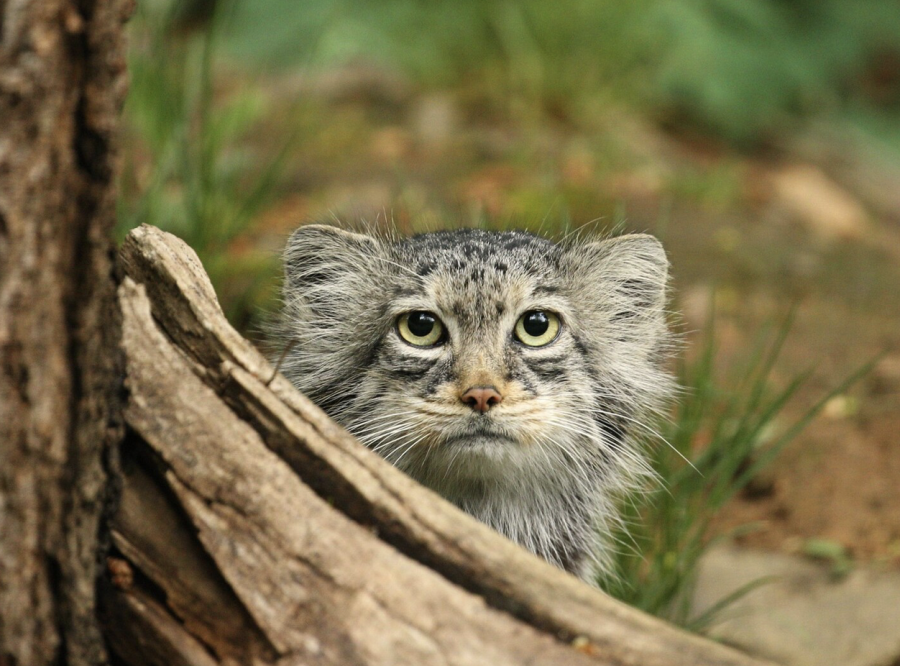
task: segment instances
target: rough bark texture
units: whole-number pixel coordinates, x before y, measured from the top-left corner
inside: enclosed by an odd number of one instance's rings
[[[104,454],[117,435],[117,403],[122,371],[118,352],[119,328],[113,271],[115,136],[126,84],[122,28],[129,2],[121,0],[0,0],[0,664],[98,664],[106,660],[95,618],[98,533],[108,479]]]
[[[577,664],[750,666],[761,662],[678,630],[620,604],[525,552],[415,483],[354,440],[301,395],[225,322],[197,256],[174,237],[146,226],[131,233],[121,252],[127,278],[120,289],[130,399],[125,414],[130,431],[123,448],[125,476],[121,507],[113,522],[115,582],[107,586],[107,633],[114,652],[134,664],[479,664]]]

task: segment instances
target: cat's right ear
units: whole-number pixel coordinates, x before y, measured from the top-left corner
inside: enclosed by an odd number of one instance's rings
[[[574,246],[569,252],[569,274],[586,307],[593,307],[608,321],[633,333],[640,330],[641,325],[648,322],[655,326],[664,319],[668,276],[668,263],[662,244],[652,236],[644,234],[631,234],[596,241]]]
[[[292,290],[297,289],[305,291],[311,288],[339,284],[349,277],[355,277],[381,255],[381,246],[378,240],[368,235],[346,231],[333,226],[315,224],[299,227],[289,238],[283,256],[285,287]]]

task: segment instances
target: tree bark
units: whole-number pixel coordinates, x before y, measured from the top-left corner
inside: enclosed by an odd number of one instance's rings
[[[690,665],[748,666],[762,663],[636,612],[529,554],[417,484],[357,442],[291,386],[225,321],[197,256],[178,239],[150,227],[141,227],[127,237],[121,256],[127,278],[120,288],[129,395],[126,418],[130,431],[123,448],[125,476],[121,507],[112,524],[120,580],[106,589],[107,632],[115,653],[130,664],[451,664],[609,664],[641,666]],[[154,645],[154,651],[136,650],[137,645]]]
[[[120,0],[1,0],[0,5],[0,381],[0,664],[101,664],[106,659],[95,616],[98,540],[109,475],[105,456],[119,434],[121,367],[118,345],[120,328],[113,276],[114,177],[118,115],[124,97],[125,67],[122,26],[128,3]]]

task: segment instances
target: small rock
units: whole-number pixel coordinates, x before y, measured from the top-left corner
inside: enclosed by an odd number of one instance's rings
[[[421,98],[414,107],[413,112],[412,123],[417,140],[430,149],[440,149],[447,145],[459,130],[459,117],[454,101],[448,94],[435,94]]]
[[[773,202],[784,209],[812,232],[825,240],[854,239],[863,237],[869,228],[868,213],[854,196],[834,182],[822,170],[810,165],[799,164],[784,167],[771,175]]]
[[[763,585],[722,611],[719,622],[708,632],[710,636],[786,666],[885,666],[900,658],[900,572],[853,569],[843,578],[835,579],[833,567],[820,565],[801,557],[721,547],[709,552],[702,561],[693,609],[697,614],[748,582],[774,576],[774,581]]]
[[[833,397],[826,402],[823,408],[823,414],[827,419],[838,420],[850,418],[856,415],[859,411],[859,402],[855,397],[842,394]]]
[[[310,218],[314,219],[319,218],[324,219],[333,216],[339,219],[364,220],[374,223],[390,218],[392,214],[391,203],[394,199],[392,185],[387,181],[371,181],[342,186],[328,192],[323,204],[319,208],[311,207],[309,213]]]
[[[900,392],[900,354],[891,354],[879,360],[873,369],[868,381],[870,386],[870,390],[875,394],[886,394],[896,392]]]
[[[622,199],[654,199],[660,196],[665,186],[667,180],[672,176],[658,165],[649,164],[643,167],[615,174],[606,179],[605,186],[611,197]]]
[[[279,93],[292,98],[312,97],[334,103],[358,102],[400,106],[406,103],[411,95],[411,84],[396,71],[361,62],[355,62],[312,74],[304,71],[291,77],[279,80]]]
[[[374,159],[383,162],[390,163],[398,161],[408,156],[411,148],[411,143],[409,135],[402,127],[386,127],[376,130],[372,135],[370,147],[370,152]]]
[[[578,143],[574,143],[565,150],[561,160],[560,171],[563,179],[566,183],[579,187],[586,187],[593,181],[596,171],[596,161],[593,153],[589,146]]]
[[[703,330],[708,323],[712,311],[714,288],[709,284],[695,284],[684,289],[680,298],[680,310],[689,328],[695,330]]]

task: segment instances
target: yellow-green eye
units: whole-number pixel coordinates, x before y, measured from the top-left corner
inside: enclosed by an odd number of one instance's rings
[[[440,320],[432,313],[425,311],[413,311],[400,316],[397,322],[398,331],[402,339],[412,345],[420,347],[434,346],[443,342],[444,334],[444,328]]]
[[[557,315],[548,311],[534,310],[523,314],[516,323],[515,332],[517,339],[527,346],[540,347],[547,345],[555,340],[560,330],[560,321]]]

